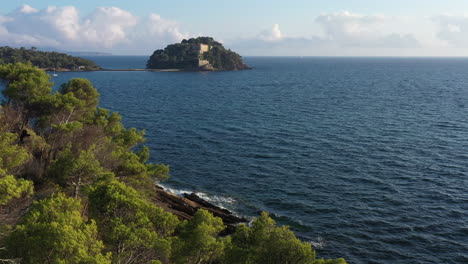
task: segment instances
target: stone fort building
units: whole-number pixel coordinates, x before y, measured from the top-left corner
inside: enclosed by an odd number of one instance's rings
[[[209,51],[211,47],[209,45],[203,44],[198,44],[200,45],[196,48],[200,51],[199,52],[198,66],[201,67],[211,64],[210,63],[209,61],[204,59],[203,55],[204,53]]]

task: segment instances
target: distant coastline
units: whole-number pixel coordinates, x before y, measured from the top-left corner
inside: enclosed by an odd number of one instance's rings
[[[31,64],[42,69],[49,69],[57,71],[59,69],[66,70],[87,71],[100,69],[102,68],[94,63],[96,62],[79,57],[72,56],[64,53],[39,51],[34,46],[29,49],[22,47],[18,49],[5,46],[0,48],[0,64],[16,63]]]
[[[92,72],[100,71],[109,72],[115,71],[116,72],[143,72],[141,71],[148,72],[210,72],[205,70],[204,70],[196,68],[197,69],[105,69],[85,70],[79,70],[63,69],[41,68],[41,70],[43,70],[47,72]],[[250,66],[248,69],[252,69]],[[223,70],[219,70],[217,71],[221,71]]]
[[[113,56],[113,54],[112,53],[100,52],[76,52],[66,51],[62,53],[68,54],[72,56],[105,56]]]

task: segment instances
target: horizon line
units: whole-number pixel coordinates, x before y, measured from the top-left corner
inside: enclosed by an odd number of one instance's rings
[[[430,55],[426,56],[422,55],[393,56],[394,55],[240,55],[245,58],[251,57],[262,58],[322,58],[460,58],[464,58],[468,59],[468,55],[459,56],[445,55]],[[131,56],[148,57],[152,55],[134,54],[110,54],[108,55],[82,55],[82,57],[101,57],[122,56]],[[77,56],[75,57],[80,57],[79,55]]]

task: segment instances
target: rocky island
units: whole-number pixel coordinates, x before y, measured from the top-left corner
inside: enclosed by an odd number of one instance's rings
[[[199,71],[235,70],[240,70],[251,69],[243,61],[241,56],[235,52],[225,48],[222,44],[209,37],[199,37],[197,38],[185,39],[180,43],[168,45],[165,49],[155,50],[147,62],[147,69],[169,70],[170,69],[178,70]]]

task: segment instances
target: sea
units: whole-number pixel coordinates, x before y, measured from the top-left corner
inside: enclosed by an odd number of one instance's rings
[[[396,264],[439,263],[468,263],[468,58],[245,57],[246,62],[253,70],[217,72],[62,72],[52,79],[56,87],[72,78],[88,78],[100,92],[100,106],[121,113],[125,126],[146,130],[147,144],[152,153],[151,162],[168,164],[171,170],[171,178],[160,184],[176,193],[192,192],[239,215],[254,218],[264,211],[269,212],[279,225],[287,225],[303,240],[313,244],[319,257],[328,258],[344,257],[349,263],[383,263]],[[88,58],[107,69],[145,68],[146,56],[101,56]]]

